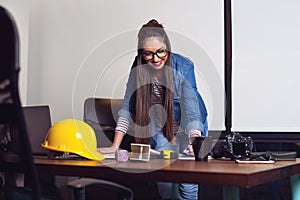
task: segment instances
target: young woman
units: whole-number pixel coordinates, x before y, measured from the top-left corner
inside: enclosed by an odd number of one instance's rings
[[[171,52],[171,45],[163,26],[153,19],[139,29],[137,55],[130,72],[123,104],[118,114],[118,120],[113,143],[111,147],[97,149],[102,153],[108,153],[115,152],[119,147],[130,123],[134,123],[135,129],[135,139],[137,143],[144,143],[151,144],[152,148],[159,151],[164,150],[174,150],[178,152],[182,149],[183,144],[192,151],[187,139],[196,136],[203,136],[207,135],[208,128],[207,123],[207,111],[203,100],[197,90],[193,63],[188,59],[178,54]],[[197,199],[198,185],[192,184],[179,184],[179,195],[181,199]],[[172,192],[170,183],[158,183],[159,192],[163,198],[169,198]],[[183,134],[186,139],[186,143],[181,143],[178,138],[182,138]]]

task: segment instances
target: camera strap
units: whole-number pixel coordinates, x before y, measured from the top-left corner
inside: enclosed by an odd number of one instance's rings
[[[266,152],[251,152],[250,155],[249,160],[256,161],[267,161],[272,160],[276,161],[275,157],[271,154],[272,153],[268,151]]]
[[[280,151],[267,151],[265,152],[251,152],[250,156],[250,160],[261,161],[265,161],[272,160],[276,161],[285,160],[296,160],[297,154],[296,152]]]

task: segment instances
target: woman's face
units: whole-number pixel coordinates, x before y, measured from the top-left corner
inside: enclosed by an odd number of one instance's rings
[[[143,51],[142,49],[143,58],[145,59],[146,63],[150,65],[153,69],[159,70],[162,69],[167,61],[168,57],[168,54],[167,47],[162,38],[156,37],[150,37],[146,39],[145,39],[143,43]]]

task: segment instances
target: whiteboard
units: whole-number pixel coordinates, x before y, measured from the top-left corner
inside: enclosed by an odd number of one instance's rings
[[[232,8],[233,58],[232,73],[232,131],[271,131],[280,132],[284,131],[293,132],[300,132],[300,22],[300,1],[296,0],[283,1],[277,0],[245,0],[241,1],[233,1]]]

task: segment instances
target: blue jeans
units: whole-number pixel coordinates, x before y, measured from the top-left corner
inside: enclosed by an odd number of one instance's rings
[[[183,148],[187,148],[188,140],[186,135],[186,142],[182,141],[179,141],[179,137],[176,137],[176,145],[172,145],[163,135],[160,131],[156,135],[152,136],[152,148],[153,148],[158,151],[165,150],[173,150],[177,152]],[[180,183],[178,186],[178,194],[180,199],[183,200],[197,200],[198,198],[198,185],[194,184]],[[172,183],[164,182],[159,182],[157,183],[158,189],[160,194],[163,199],[170,199],[174,197],[173,185]]]

